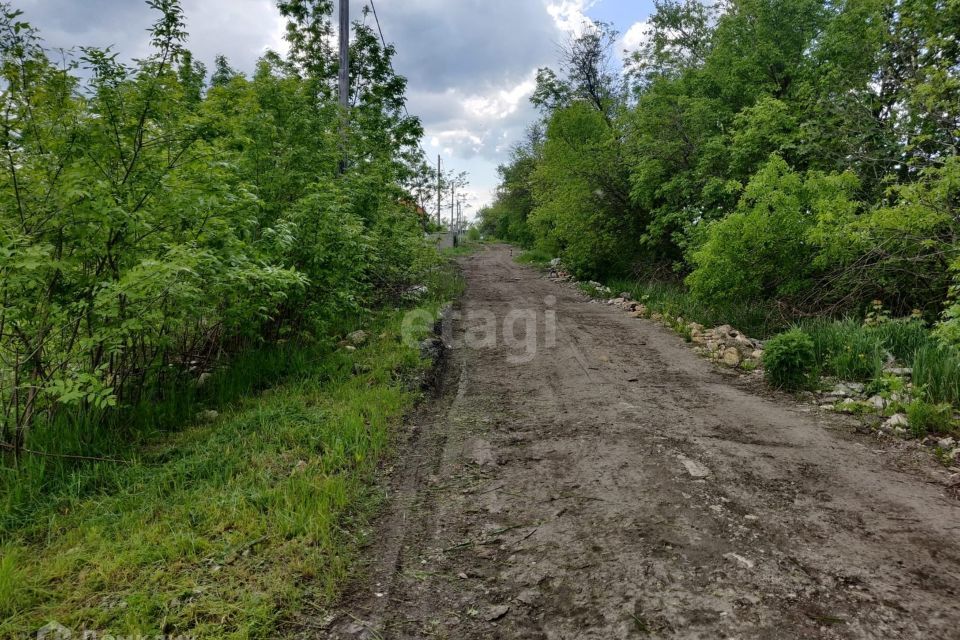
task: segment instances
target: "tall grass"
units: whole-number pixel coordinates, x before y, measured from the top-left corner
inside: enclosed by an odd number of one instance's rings
[[[867,382],[881,376],[886,359],[886,348],[881,335],[851,318],[837,321],[826,318],[819,318],[799,324],[799,327],[813,339],[817,366],[822,375],[832,375],[846,380]]]
[[[551,262],[552,258],[550,254],[540,249],[532,248],[531,249],[525,250],[515,258],[516,262],[523,264],[528,264],[540,267],[546,267]]]
[[[937,343],[932,336],[929,329],[919,320],[895,320],[881,323],[874,327],[871,327],[871,331],[878,335],[886,347],[899,363],[909,367],[913,366],[915,355],[921,349]]]
[[[405,382],[422,366],[418,351],[401,341],[402,310],[385,310],[367,326],[373,338],[356,352],[333,350],[321,343],[295,345],[248,354],[200,388],[169,397],[171,404],[143,407],[126,445],[112,448],[88,435],[91,416],[77,416],[51,426],[47,446],[123,459],[126,463],[28,457],[20,469],[4,468],[0,492],[0,637],[29,636],[51,619],[76,630],[84,627],[119,636],[182,634],[198,638],[275,637],[281,625],[308,602],[313,609],[330,604],[349,576],[353,559],[363,540],[364,521],[379,498],[371,481],[398,421],[416,396]],[[456,279],[438,272],[435,293],[454,291]],[[217,407],[220,415],[195,420],[196,409]]]
[[[917,350],[913,362],[913,383],[922,388],[925,399],[934,404],[948,403],[960,407],[960,353],[955,348],[932,341]]]

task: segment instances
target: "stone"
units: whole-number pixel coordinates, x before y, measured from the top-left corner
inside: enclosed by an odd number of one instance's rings
[[[203,387],[209,380],[213,375],[209,372],[203,372],[198,378],[196,383],[198,387]]]
[[[489,608],[483,618],[489,622],[493,622],[505,617],[511,608],[507,605],[499,605]]]
[[[740,365],[742,361],[742,356],[739,350],[734,347],[729,347],[723,353],[722,358],[724,365],[731,367],[736,367]]]
[[[218,419],[219,415],[219,412],[215,410],[205,410],[197,413],[197,419],[203,421],[208,422],[212,422]]]
[[[902,413],[898,413],[888,418],[881,427],[887,430],[892,430],[898,427],[904,428],[909,426],[909,421],[906,415]]]
[[[734,553],[726,553],[723,557],[728,560],[744,568],[749,569],[753,569],[755,565],[754,566],[754,562],[738,554]]]
[[[355,346],[360,346],[364,344],[369,340],[370,335],[367,331],[359,330],[351,333],[347,335],[346,340],[351,344]]]
[[[886,372],[899,377],[911,377],[913,372],[913,368],[901,367],[894,367],[885,369]]]
[[[414,299],[418,299],[426,295],[429,291],[428,287],[424,285],[415,285],[410,287],[405,291],[404,295],[409,298]]]
[[[936,444],[942,449],[953,449],[956,444],[956,440],[951,437],[947,437],[939,440]]]
[[[735,338],[735,342],[740,345],[747,347],[752,351],[755,347],[753,340],[739,333]]]
[[[889,403],[888,400],[878,395],[874,395],[866,402],[871,406],[876,409],[881,411],[886,408]]]
[[[625,301],[630,301],[631,297],[630,293],[626,292],[621,292],[619,295],[620,299],[621,298]]]
[[[421,358],[436,362],[442,356],[445,346],[442,340],[433,336],[422,341],[419,346]]]
[[[764,351],[760,349],[756,349],[751,353],[750,357],[755,360],[760,361],[763,359]]]
[[[703,465],[682,455],[678,455],[679,460],[691,477],[701,479],[708,477],[712,474],[709,469]]]
[[[750,594],[742,596],[738,598],[737,603],[743,606],[757,606],[761,604],[762,600],[758,596]]]

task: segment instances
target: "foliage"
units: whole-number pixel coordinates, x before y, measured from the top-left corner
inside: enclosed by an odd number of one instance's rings
[[[65,412],[128,411],[190,373],[195,377],[217,366],[219,358],[252,346],[301,335],[321,337],[347,316],[359,316],[368,306],[393,300],[435,264],[436,254],[423,242],[420,219],[406,188],[422,170],[415,149],[423,129],[403,108],[405,81],[392,72],[393,47],[384,47],[369,28],[358,25],[353,58],[355,85],[349,127],[341,128],[342,115],[333,95],[335,60],[325,46],[332,6],[329,2],[281,2],[281,9],[290,19],[290,59],[267,52],[249,79],[218,58],[212,84],[205,83],[205,68],[185,49],[186,29],[178,0],[149,3],[159,13],[151,31],[152,53],[128,66],[113,51],[87,48],[64,66],[51,61],[37,32],[6,4],[0,6],[0,81],[4,88],[0,141],[0,270],[3,304],[0,314],[0,398],[4,413],[0,441],[18,454]]]
[[[882,335],[853,319],[847,319],[836,321],[824,318],[802,323],[801,328],[813,341],[816,364],[821,374],[833,376],[846,380],[869,382],[881,375],[886,359],[887,350]]]
[[[86,464],[54,458],[26,458],[19,478],[20,500],[4,475],[0,557],[0,637],[28,636],[52,618],[71,628],[91,628],[117,636],[187,635],[198,638],[276,637],[296,622],[296,613],[306,606],[328,606],[347,583],[352,561],[365,542],[363,530],[379,497],[369,489],[392,430],[414,399],[408,383],[424,366],[417,348],[401,339],[404,312],[390,309],[368,320],[372,340],[353,354],[315,342],[268,347],[212,378],[204,396],[185,409],[191,415],[204,406],[217,408],[219,416],[114,452],[127,463]],[[440,297],[425,302],[424,312],[437,313]],[[444,268],[443,279],[449,288],[451,274]],[[271,386],[267,394],[250,393]],[[431,287],[446,296],[449,289]]]
[[[917,350],[913,360],[913,382],[921,391],[923,397],[933,404],[949,403],[960,408],[960,353],[955,347],[932,342]]]
[[[949,404],[934,405],[919,399],[913,401],[907,408],[907,415],[911,431],[915,437],[922,437],[930,433],[948,433],[952,431],[953,411]]]
[[[958,344],[960,239],[956,212],[960,138],[960,46],[953,34],[960,28],[960,4],[938,0],[736,0],[720,5],[692,0],[657,0],[643,46],[629,58],[624,76],[611,72],[605,52],[607,25],[596,24],[562,48],[558,69],[541,69],[533,102],[542,110],[535,141],[500,170],[504,179],[496,203],[483,215],[487,231],[561,256],[578,276],[614,278],[674,272],[685,276],[700,305],[723,307],[735,302],[779,307],[781,317],[860,315],[871,300],[879,299],[897,317],[917,311],[947,340]]]
[[[763,360],[767,380],[773,387],[789,390],[798,390],[809,384],[815,365],[815,348],[813,340],[804,331],[797,329],[793,329],[772,338],[765,344]]]

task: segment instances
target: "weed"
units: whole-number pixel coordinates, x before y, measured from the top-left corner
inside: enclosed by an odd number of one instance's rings
[[[955,348],[941,344],[931,343],[918,349],[913,362],[913,381],[915,385],[922,388],[924,398],[929,402],[935,404],[948,403],[956,406],[960,405],[960,352]]]
[[[525,250],[517,256],[516,255],[515,261],[522,264],[527,264],[539,267],[544,268],[551,262],[552,258],[549,254],[539,249],[533,249]]]
[[[880,336],[853,319],[838,321],[821,318],[799,325],[813,340],[817,367],[822,374],[835,376],[842,379],[868,382],[880,376],[886,359],[886,350]]]
[[[814,344],[809,335],[798,329],[794,329],[778,335],[767,342],[763,357],[766,379],[775,387],[790,390],[797,390],[809,385],[815,365]]]
[[[365,520],[379,499],[371,485],[378,462],[390,445],[393,429],[416,396],[404,382],[422,366],[418,351],[400,341],[403,311],[388,309],[366,326],[373,338],[356,352],[334,351],[323,340],[255,354],[216,375],[195,395],[134,414],[144,422],[130,427],[131,447],[107,452],[96,441],[85,444],[130,464],[79,462],[48,458],[27,458],[20,470],[6,469],[0,488],[0,531],[6,543],[0,550],[0,638],[27,635],[52,618],[71,628],[93,628],[117,635],[155,635],[172,632],[199,638],[271,637],[305,600],[322,605],[332,602],[350,574]],[[214,422],[175,423],[204,406],[216,406],[221,414]],[[68,438],[81,442],[88,417],[76,416],[76,431]],[[438,284],[431,291],[452,289]]]
[[[946,433],[951,431],[952,425],[952,407],[948,404],[931,404],[922,400],[915,400],[907,407],[907,415],[911,430],[916,437],[922,437],[929,433]]]

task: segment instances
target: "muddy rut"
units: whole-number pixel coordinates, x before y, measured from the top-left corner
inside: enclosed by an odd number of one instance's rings
[[[859,433],[852,423],[766,391],[751,381],[708,364],[665,328],[589,301],[573,287],[555,284],[534,270],[514,264],[507,247],[491,247],[462,260],[467,284],[453,338],[458,343],[491,311],[499,321],[528,309],[537,311],[537,350],[531,362],[517,361],[524,323],[515,323],[514,342],[476,348],[459,344],[449,354],[442,391],[407,424],[409,444],[396,462],[388,510],[377,525],[366,576],[321,638],[544,638],[960,638],[960,503],[945,491],[948,473],[915,449]],[[556,313],[556,336],[548,334],[546,310]]]

